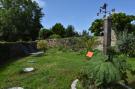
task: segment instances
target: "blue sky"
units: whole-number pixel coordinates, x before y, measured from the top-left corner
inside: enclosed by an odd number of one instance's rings
[[[83,30],[88,30],[89,27],[94,20],[99,17],[96,16],[96,14],[99,10],[99,8],[102,4],[106,2],[110,6],[107,8],[111,9],[115,8],[116,10],[116,12],[124,12],[128,14],[132,14],[135,15],[135,0],[34,0],[37,1],[39,3],[40,7],[42,7],[45,14],[45,15],[42,19],[42,25],[46,28],[50,28],[56,23],[62,23],[66,28],[68,24],[69,25],[73,25],[75,27],[76,31],[81,32]]]

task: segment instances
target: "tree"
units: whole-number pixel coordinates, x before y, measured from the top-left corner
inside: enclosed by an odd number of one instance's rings
[[[51,31],[52,29],[53,34],[60,35],[62,37],[64,37],[65,32],[65,28],[64,27],[61,23],[57,23],[52,27]]]
[[[2,39],[6,41],[16,41],[20,39],[25,40],[35,40],[38,36],[38,34],[39,30],[42,26],[40,22],[41,19],[43,15],[42,11],[42,7],[41,9],[36,2],[31,0],[0,0],[0,31],[2,35]]]
[[[48,42],[45,40],[38,40],[37,43],[37,47],[38,49],[44,51],[45,53],[48,47]]]
[[[132,30],[134,35],[135,35],[135,24],[132,24],[131,27]]]
[[[97,19],[93,22],[92,23],[92,24],[90,28],[89,27],[89,32],[90,30],[93,34],[94,33],[95,36],[101,36],[103,32],[103,20],[101,19]]]
[[[83,36],[89,37],[89,32],[85,30],[83,30],[82,35]]]
[[[131,23],[134,19],[135,21],[135,16],[131,15],[127,15],[124,13],[116,13],[112,15],[112,24],[113,22],[112,27],[118,37],[118,34],[126,30],[129,32],[132,32],[131,26],[132,27]]]
[[[42,28],[41,30],[40,28],[39,37],[41,39],[45,39],[50,37],[51,34],[52,36],[52,31],[48,29],[44,28]]]
[[[118,35],[118,34],[126,30],[129,32],[129,33],[134,31],[135,29],[133,31],[132,26],[134,26],[130,23],[134,20],[135,20],[135,16],[131,15],[127,15],[124,13],[115,13],[113,14],[112,15],[112,28],[115,32],[117,37]],[[103,20],[101,19],[96,19],[92,24],[89,29],[92,33],[94,33],[95,36],[98,36],[102,34],[103,32]]]
[[[68,25],[65,31],[65,36],[67,37],[71,37],[75,36],[75,30],[74,26],[70,25]]]

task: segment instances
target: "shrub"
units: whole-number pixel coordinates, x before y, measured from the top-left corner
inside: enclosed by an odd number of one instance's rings
[[[80,43],[82,43],[80,39],[82,38],[76,37],[71,37],[73,38],[69,38],[69,40],[68,44],[72,50],[77,51],[81,50],[85,47]]]
[[[132,34],[127,34],[127,32],[124,32],[120,34],[119,37],[119,38],[117,42],[117,47],[120,52],[129,56],[135,56],[135,36]]]
[[[52,39],[56,39],[61,38],[61,36],[56,34],[51,35],[49,38]]]
[[[38,41],[37,42],[37,47],[39,50],[43,50],[45,52],[47,49],[48,42],[45,40],[40,40]]]
[[[114,58],[112,59],[114,60],[108,60],[108,57],[103,55],[102,53],[98,53],[97,55],[93,55],[95,56],[89,61],[88,62],[86,67],[85,65],[84,69],[83,67],[79,76],[79,78],[84,88],[85,89],[103,89],[114,88],[114,85],[118,83],[118,81],[123,80],[124,80],[125,83],[127,83],[126,79],[127,77],[127,70],[129,69],[129,65],[128,65],[126,60],[124,56],[118,56]]]
[[[81,42],[87,50],[88,51],[93,51],[95,47],[99,44],[99,40],[98,42],[96,37],[83,37],[81,41]]]

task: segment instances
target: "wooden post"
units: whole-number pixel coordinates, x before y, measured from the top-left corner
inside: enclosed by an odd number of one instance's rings
[[[103,51],[106,56],[108,53],[108,49],[111,45],[111,18],[110,17],[106,17],[104,20],[104,34],[103,47]]]

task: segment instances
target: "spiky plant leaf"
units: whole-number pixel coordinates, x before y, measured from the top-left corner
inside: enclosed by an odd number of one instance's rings
[[[106,58],[108,57],[101,55],[103,54],[98,54],[99,58],[98,58],[96,54],[96,57],[94,57],[88,62],[87,67],[86,66],[84,70],[83,68],[83,74],[87,75],[87,79],[83,80],[83,77],[82,80],[83,82],[88,83],[85,81],[93,81],[89,84],[92,85],[96,85],[98,87],[106,85],[107,87],[107,85],[115,83],[119,81],[120,79],[121,81],[121,73],[118,68],[119,67],[116,67],[114,63],[110,61],[106,61],[108,60]]]

